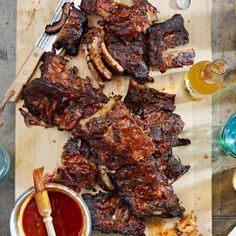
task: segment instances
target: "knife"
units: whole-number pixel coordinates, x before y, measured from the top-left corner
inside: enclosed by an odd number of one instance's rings
[[[17,101],[22,91],[23,87],[28,81],[32,75],[36,68],[42,56],[45,51],[51,51],[52,47],[53,44],[57,37],[57,34],[49,35],[44,32],[46,31],[44,31],[33,48],[25,61],[17,74],[15,79],[10,86],[4,95],[4,97],[1,103],[0,104],[0,128],[3,124],[2,115],[5,107],[8,101],[15,102]],[[60,0],[55,10],[53,15],[47,24],[51,24],[59,19],[62,13],[62,5],[66,2],[74,2],[78,4],[81,2],[77,0]],[[58,53],[63,50],[61,49],[56,51]]]

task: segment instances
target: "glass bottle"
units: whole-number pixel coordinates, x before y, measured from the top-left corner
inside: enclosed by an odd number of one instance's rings
[[[10,166],[10,157],[7,151],[2,147],[0,147],[0,180],[6,175],[9,170]]]
[[[188,72],[186,74],[184,80],[185,87],[188,94],[193,98],[199,99],[202,98],[207,95],[210,95],[216,92],[222,87],[224,79],[224,75],[225,75],[228,68],[228,64],[225,60],[220,58],[213,61],[214,62],[208,61],[201,61],[192,66]]]
[[[220,140],[220,143],[222,147],[227,153],[236,158],[236,113],[234,113],[229,119],[223,130]]]

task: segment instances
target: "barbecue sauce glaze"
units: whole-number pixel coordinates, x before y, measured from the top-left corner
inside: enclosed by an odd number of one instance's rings
[[[77,203],[70,197],[60,192],[48,192],[52,208],[52,212],[51,216],[53,217],[53,223],[57,236],[77,236],[82,235],[82,231],[84,227],[84,220],[82,211]],[[25,236],[47,236],[46,228],[43,222],[43,218],[40,215],[37,208],[36,202],[34,198],[32,198],[27,205],[24,211],[22,220],[23,228]]]

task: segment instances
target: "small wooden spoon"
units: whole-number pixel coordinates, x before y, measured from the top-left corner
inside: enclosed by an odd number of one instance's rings
[[[38,209],[40,214],[43,218],[43,221],[45,224],[48,236],[56,236],[55,230],[53,224],[53,220],[51,216],[52,211],[50,202],[47,190],[45,190],[45,187],[43,181],[43,173],[44,167],[40,167],[42,168],[35,169],[33,172],[34,185],[36,193],[35,196],[36,201]]]

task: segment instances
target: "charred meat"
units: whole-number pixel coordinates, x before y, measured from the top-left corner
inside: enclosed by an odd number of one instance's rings
[[[147,47],[146,36],[142,33],[141,32],[138,36],[131,40],[124,40],[120,37],[115,34],[107,35],[106,43],[107,47],[108,50],[111,55],[124,69],[125,74],[127,74],[133,77],[140,83],[145,83],[148,79],[149,70],[147,64],[147,57],[146,59],[147,51]]]
[[[53,53],[46,53],[43,58],[44,62],[41,67],[41,78],[36,79],[27,84],[23,91],[24,105],[32,116],[23,115],[29,124],[38,120],[38,125],[45,123],[49,126],[57,126],[62,130],[72,130],[81,118],[89,117],[98,111],[102,106],[108,102],[108,98],[98,90],[93,87],[89,82],[78,77],[76,68],[72,68],[65,70],[66,60],[61,56],[56,55]]]
[[[107,32],[117,35],[124,39],[132,39],[136,37],[140,32],[146,33],[146,31],[150,25],[157,21],[157,11],[155,7],[150,4],[147,0],[134,0],[133,5],[129,6],[112,0],[107,1],[105,0],[83,0],[81,4],[81,8],[87,13],[94,13],[102,17],[106,23],[106,28]]]
[[[150,137],[158,148],[158,144],[164,142],[162,141],[166,141],[169,142],[170,146],[176,146],[178,142],[178,136],[182,133],[184,125],[184,124],[180,116],[174,113],[160,111],[162,112],[156,112],[150,113],[144,116],[144,129],[148,135]]]
[[[125,103],[127,107],[131,112],[135,114],[136,122],[139,124],[152,140],[155,145],[156,149],[154,156],[157,162],[158,169],[163,172],[168,179],[168,183],[171,184],[179,178],[189,170],[189,166],[185,166],[181,164],[180,160],[175,158],[172,154],[172,147],[177,146],[190,144],[190,140],[186,139],[181,139],[177,137],[182,133],[184,124],[179,115],[172,113],[175,109],[174,103],[175,101],[175,95],[161,93],[156,90],[152,88],[148,88],[143,85],[139,85],[134,81],[130,81],[128,92],[125,98]]]
[[[122,165],[139,162],[142,159],[151,155],[155,151],[155,147],[152,141],[145,133],[141,127],[135,123],[135,121],[130,113],[126,107],[118,99],[113,99],[98,112],[95,116],[88,119],[82,120],[80,122],[82,129],[85,133],[84,136],[88,141],[91,147],[98,157],[98,163],[107,167],[108,169],[115,170],[122,166]],[[79,135],[81,132],[79,130]]]
[[[69,15],[71,6],[72,6],[71,3],[67,2],[62,6],[62,14],[59,20],[50,25],[47,25],[45,29],[45,32],[48,34],[52,34],[56,33],[61,30],[61,29],[64,25]]]
[[[184,209],[180,206],[179,201],[177,197],[173,192],[173,188],[168,185],[168,181],[166,177],[157,169],[156,162],[157,161],[151,156],[142,160],[137,164],[131,165],[127,165],[122,167],[113,174],[112,177],[117,185],[118,189],[123,193],[125,199],[131,206],[133,210],[134,214],[140,217],[151,215],[158,215],[162,217],[173,217],[182,215]]]
[[[82,11],[75,7],[74,8],[74,3],[65,3],[62,8],[62,15],[60,20],[59,21],[47,26],[45,30],[47,33],[51,34],[56,32],[60,30],[59,34],[53,46],[58,49],[62,48],[65,49],[66,54],[73,56],[77,55],[81,39],[87,27],[88,21],[86,14]]]
[[[82,188],[86,188],[88,189],[94,186],[96,182],[96,179],[98,171],[97,166],[91,160],[94,154],[90,150],[89,146],[87,145],[85,141],[78,138],[70,138],[64,147],[61,159],[61,166],[58,168],[56,177],[55,178],[55,182],[61,183],[65,185],[74,189]]]
[[[157,162],[158,169],[162,171],[168,180],[168,184],[172,184],[173,183],[186,173],[189,170],[190,166],[183,165],[180,160],[180,159],[171,154],[167,155],[163,155],[158,157],[157,155],[154,155]]]
[[[125,104],[130,111],[136,115],[143,116],[152,112],[165,111],[171,111],[171,112],[175,110],[175,104],[174,106],[175,99],[175,95],[168,94],[166,93],[162,93],[153,88],[149,88],[144,85],[138,85],[136,81],[131,80],[130,82],[128,91],[124,101]]]
[[[184,51],[168,52],[167,49],[170,48],[174,48],[177,46],[187,44],[189,41],[189,35],[187,31],[184,26],[184,21],[182,15],[176,14],[170,19],[165,22],[156,24],[152,26],[148,29],[148,56],[150,65],[157,66],[159,70],[163,73],[169,68],[182,67],[186,65],[192,65],[195,57],[195,53],[193,49],[191,49]]]
[[[145,236],[145,226],[143,222],[132,213],[127,204],[122,197],[106,193],[101,192],[95,195],[87,194],[83,194],[82,196],[88,207],[91,213],[93,225],[93,229],[101,231],[103,233],[119,233],[124,235],[137,236]]]

